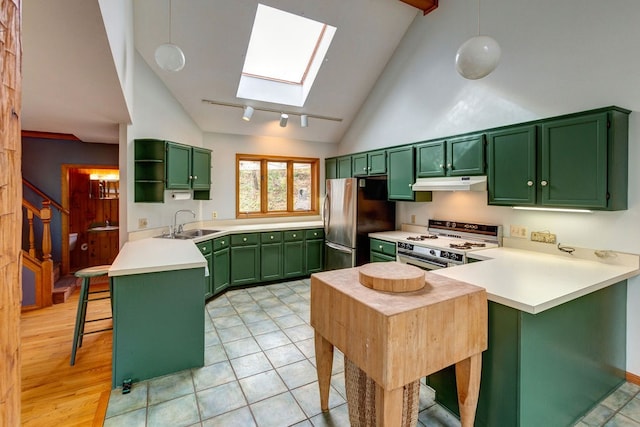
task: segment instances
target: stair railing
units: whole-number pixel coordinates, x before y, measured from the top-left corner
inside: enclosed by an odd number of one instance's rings
[[[29,229],[29,244],[28,253],[35,263],[34,267],[39,264],[41,273],[36,276],[41,278],[40,283],[36,283],[36,301],[40,301],[42,307],[46,307],[52,305],[52,293],[54,284],[53,263],[51,252],[51,225],[50,227],[52,212],[49,200],[46,199],[42,201],[42,208],[37,208],[34,205],[23,199],[22,204],[26,211],[27,221]],[[38,218],[42,223],[42,260],[38,260],[36,252],[34,226],[34,218]]]

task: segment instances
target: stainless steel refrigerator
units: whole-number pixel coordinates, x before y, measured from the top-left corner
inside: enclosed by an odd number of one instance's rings
[[[386,177],[327,179],[326,184],[326,195],[323,211],[323,215],[325,234],[325,269],[330,270],[358,266],[369,262],[369,240],[368,233],[379,231],[395,230],[395,202],[387,201],[387,186]]]

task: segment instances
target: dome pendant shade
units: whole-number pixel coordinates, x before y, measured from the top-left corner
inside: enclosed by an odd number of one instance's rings
[[[456,54],[455,62],[458,73],[463,77],[467,79],[474,80],[480,79],[488,75],[498,66],[501,55],[501,50],[499,44],[492,38],[488,36],[476,36],[469,39],[461,45]]]
[[[181,48],[176,45],[170,43],[166,43],[157,47],[155,53],[155,59],[157,64],[165,71],[176,72],[182,70],[185,65],[185,56]]]

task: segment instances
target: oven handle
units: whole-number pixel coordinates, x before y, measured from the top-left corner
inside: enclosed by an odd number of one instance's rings
[[[445,268],[449,266],[449,262],[440,262],[435,260],[423,259],[406,254],[398,251],[397,256],[398,259],[402,258],[408,261],[403,262],[406,264],[410,264],[410,260],[411,261],[431,265],[437,268]],[[420,268],[423,268],[419,265],[411,264]]]

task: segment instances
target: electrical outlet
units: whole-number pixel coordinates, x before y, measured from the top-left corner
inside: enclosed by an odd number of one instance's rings
[[[218,215],[217,211],[213,211],[212,214],[212,219],[217,219]]]
[[[139,218],[138,221],[138,228],[140,229],[145,228],[148,226],[148,222],[147,218]]]
[[[414,224],[415,224],[416,218],[416,216],[415,215],[411,215],[411,223]]]
[[[556,235],[552,233],[548,232],[532,232],[531,235],[531,241],[541,242],[544,243],[555,244],[556,242]]]
[[[510,236],[513,237],[522,238],[526,238],[527,236],[527,231],[526,227],[517,225],[511,225],[510,228]]]

